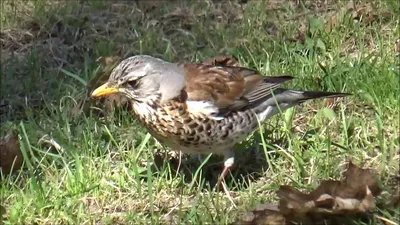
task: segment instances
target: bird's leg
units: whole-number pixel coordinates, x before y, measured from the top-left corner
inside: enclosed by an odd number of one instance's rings
[[[223,183],[224,179],[230,170],[234,163],[234,155],[233,151],[229,151],[224,157],[224,166],[223,170],[220,175],[217,182],[215,187],[217,188],[221,185],[223,190],[233,205],[236,206],[233,200],[230,192],[228,188],[224,182]]]
[[[195,154],[191,154],[190,157],[191,160],[197,160],[201,163],[203,160],[203,155],[199,153],[193,153]]]
[[[219,186],[229,172],[231,167],[233,166],[234,162],[234,156],[233,152],[232,152],[226,155],[225,154],[224,161],[224,167],[219,177],[217,182],[217,186]]]

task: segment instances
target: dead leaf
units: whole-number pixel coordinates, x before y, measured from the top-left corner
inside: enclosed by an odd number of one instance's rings
[[[105,67],[109,67],[114,65],[114,64],[119,62],[123,60],[122,59],[120,56],[116,56],[104,57],[102,56],[98,58],[97,57],[96,62],[100,63]]]
[[[282,213],[287,215],[295,213],[323,212],[330,214],[342,214],[346,212],[355,213],[364,213],[374,209],[375,207],[374,197],[380,194],[381,190],[377,183],[377,179],[374,171],[370,169],[362,169],[358,167],[351,162],[349,162],[347,170],[344,173],[345,179],[342,181],[336,181],[330,180],[321,182],[320,186],[308,194],[303,193],[290,186],[281,186],[277,193],[280,198],[279,206]]]
[[[325,22],[325,32],[329,32],[333,30],[333,29],[339,25],[338,17],[339,16],[335,14],[335,15],[332,16],[328,18]]]
[[[0,170],[1,170],[3,174],[8,174],[16,171],[20,169],[23,163],[23,156],[21,151],[20,148],[18,135],[13,132],[14,131],[9,131],[4,137],[0,137]]]
[[[328,98],[326,99],[325,100],[325,104],[324,102],[325,107],[332,108],[333,108],[333,107],[335,103],[335,99],[333,98]]]
[[[395,176],[391,176],[389,181],[387,185],[389,186],[391,190],[391,194],[389,198],[384,202],[383,206],[379,206],[381,207],[388,208],[400,208],[400,175],[393,175]]]
[[[115,107],[115,106],[119,107],[128,103],[127,99],[119,95],[115,94],[116,95],[111,95],[104,99],[92,99],[90,95],[96,88],[105,83],[108,79],[113,69],[122,61],[122,57],[118,56],[111,56],[109,57],[99,57],[96,62],[100,63],[102,67],[101,71],[92,78],[89,82],[87,88],[86,95],[79,104],[75,105],[71,111],[71,116],[75,117],[79,115],[83,112],[86,113],[91,106],[96,105],[105,105],[106,109],[111,109]]]
[[[250,211],[243,214],[239,222],[233,223],[233,225],[284,225],[288,224],[286,219],[279,211],[278,207],[273,204],[267,203],[265,204],[260,204]]]
[[[349,198],[363,198],[365,194],[365,186],[368,186],[374,196],[376,196],[380,194],[382,190],[378,185],[377,181],[378,179],[376,173],[374,169],[362,169],[360,168],[350,161],[347,169],[343,174],[345,179],[340,189],[338,189],[336,195],[340,197]]]
[[[376,20],[378,16],[378,15],[375,14],[373,9],[371,5],[370,4],[366,4],[364,5],[355,5],[356,9],[355,7],[353,14],[353,19],[359,21],[363,22],[366,24],[370,24]]]
[[[99,73],[91,79],[88,85],[88,90],[87,92],[89,98],[90,94],[94,89],[103,84],[107,81],[112,71],[115,67],[119,63],[123,60],[120,56],[112,56],[110,57],[100,57],[95,61],[101,64],[103,68],[102,69],[100,73]]]
[[[307,35],[307,27],[304,23],[300,23],[298,30],[297,28],[297,33],[293,36],[288,38],[287,40],[291,42],[297,42],[303,44],[305,43]]]
[[[137,0],[135,1],[138,8],[139,9],[144,12],[146,12],[148,13],[154,10],[160,6],[160,1],[147,0],[145,1]]]
[[[393,193],[390,199],[386,204],[386,207],[399,208],[400,208],[400,187],[397,187],[397,188]]]
[[[0,207],[0,225],[4,224],[3,221],[4,220],[3,216],[6,212],[6,210],[1,204]]]
[[[262,204],[251,211],[243,215],[236,224],[249,224],[253,225],[268,224],[296,224],[300,223],[307,224],[336,224],[344,218],[348,218],[352,216],[365,216],[376,208],[375,199],[381,192],[381,188],[378,185],[377,178],[374,170],[370,169],[361,169],[351,162],[349,162],[342,181],[330,180],[322,181],[320,185],[314,190],[307,194],[300,191],[293,187],[286,185],[280,187],[277,193],[280,200],[278,205],[269,204]]]
[[[228,55],[230,56],[218,56],[211,58],[206,59],[201,63],[208,65],[225,66],[241,67],[240,66],[240,65],[237,61],[237,59],[232,56]]]

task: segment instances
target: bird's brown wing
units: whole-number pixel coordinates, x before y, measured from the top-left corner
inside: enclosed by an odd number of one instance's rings
[[[218,113],[225,113],[242,109],[247,106],[251,105],[271,96],[272,91],[279,87],[280,84],[293,78],[289,76],[267,77],[260,75],[257,71],[243,67],[229,66],[216,66],[208,64],[202,64],[188,63],[183,66],[185,74],[186,83],[185,90],[187,94],[188,100],[193,101],[209,102],[218,108]]]

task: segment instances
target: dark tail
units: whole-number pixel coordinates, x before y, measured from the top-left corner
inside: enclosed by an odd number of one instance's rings
[[[330,98],[343,97],[353,95],[349,93],[332,92],[316,91],[302,91],[303,98],[301,100],[305,101],[305,100],[321,98]]]

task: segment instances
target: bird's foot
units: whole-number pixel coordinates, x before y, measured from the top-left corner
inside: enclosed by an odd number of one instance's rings
[[[236,204],[234,203],[234,199],[232,199],[236,197],[236,194],[233,192],[229,191],[229,189],[226,185],[224,181],[225,176],[227,175],[229,171],[231,166],[224,166],[224,168],[218,179],[218,180],[214,188],[214,190],[220,190],[222,189],[228,198],[235,208],[236,208]]]

